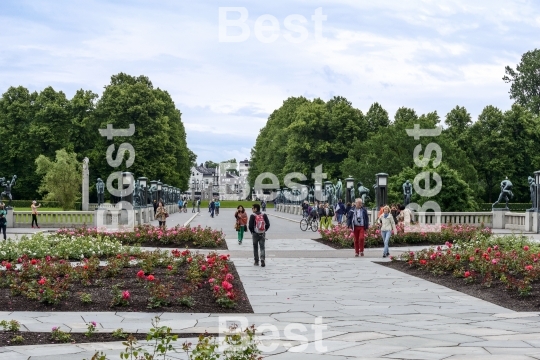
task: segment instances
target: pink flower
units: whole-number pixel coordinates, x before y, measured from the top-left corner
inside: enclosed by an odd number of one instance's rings
[[[130,297],[130,295],[129,291],[125,290],[127,291],[123,291],[122,296],[122,297],[124,300],[128,300]]]
[[[206,271],[207,267],[204,265],[201,266],[201,271]]]
[[[213,278],[211,278],[207,281],[211,284],[216,280]]]
[[[225,280],[227,281],[231,281],[235,278],[234,277],[232,274],[228,273],[227,273],[225,277]]]
[[[97,325],[95,321],[91,321],[92,326],[94,327],[98,326]]]
[[[141,279],[145,277],[144,271],[142,270],[141,270],[137,273],[137,277]]]
[[[473,256],[472,255],[469,259],[469,261],[472,261],[470,262],[475,261],[475,257]]]
[[[533,270],[533,266],[531,265],[527,265],[526,267],[525,265],[525,269],[528,271],[532,271]]]
[[[222,284],[223,289],[227,291],[228,291],[232,290],[233,286],[232,284],[231,284],[227,281],[223,281]]]
[[[215,285],[213,289],[215,293],[216,292],[219,292],[220,288],[219,286]]]
[[[44,285],[46,282],[47,281],[46,278],[42,277],[41,278],[38,282],[40,285]]]
[[[149,275],[146,279],[149,281],[154,281],[155,279],[156,278],[152,275]]]
[[[492,259],[492,264],[497,264],[499,260],[500,259]]]
[[[232,300],[234,297],[233,293],[229,292],[227,292],[226,296],[230,299]]]
[[[6,269],[9,270],[12,268],[11,262],[10,264],[9,262],[5,264]]]
[[[465,271],[464,276],[466,278],[470,277],[471,275],[472,274],[468,271]]]
[[[529,246],[526,245],[522,248],[526,251],[528,251],[529,250]]]

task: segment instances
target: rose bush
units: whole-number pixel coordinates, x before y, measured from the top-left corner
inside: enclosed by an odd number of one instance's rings
[[[441,225],[441,232],[435,232],[429,230],[431,228],[419,226],[414,227],[414,231],[406,231],[401,224],[397,224],[397,234],[394,233],[390,238],[390,245],[409,244],[409,245],[420,244],[444,244],[445,242],[464,241],[470,241],[481,235],[491,235],[491,229],[487,228],[480,228],[468,225],[449,225],[445,224]],[[354,237],[352,231],[346,225],[342,224],[333,227],[332,229],[320,229],[319,232],[323,240],[331,242],[340,247],[347,248],[354,248]],[[379,229],[375,226],[370,226],[365,234],[365,247],[383,247],[383,242]]]
[[[140,249],[135,246],[124,246],[118,241],[109,236],[103,234],[87,235],[78,235],[61,233],[46,235],[48,234],[38,233],[31,236],[22,236],[21,240],[15,241],[9,240],[0,243],[0,260],[16,260],[25,255],[34,259],[42,259],[48,256],[59,258],[77,260],[94,256],[102,257],[122,253],[136,254],[140,253]]]
[[[72,236],[94,237],[105,234],[111,239],[119,241],[125,245],[129,245],[147,243],[155,243],[155,246],[164,245],[171,245],[183,247],[187,244],[192,244],[203,247],[214,248],[225,242],[223,231],[214,230],[208,227],[204,228],[200,226],[194,227],[188,227],[176,226],[165,230],[151,225],[140,225],[132,231],[104,232],[96,228],[89,228],[85,227],[72,229],[60,229],[57,233]]]
[[[468,283],[480,283],[486,286],[490,286],[495,282],[500,282],[509,290],[516,291],[523,295],[527,295],[531,290],[531,283],[540,279],[540,245],[532,242],[527,237],[514,235],[497,237],[485,235],[480,235],[471,241],[460,240],[435,248],[425,249],[421,251],[404,253],[399,258],[410,265],[430,272],[436,275],[447,274],[452,274],[456,277],[461,278]]]

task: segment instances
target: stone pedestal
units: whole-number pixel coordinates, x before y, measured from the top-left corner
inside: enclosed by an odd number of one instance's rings
[[[14,218],[14,214],[13,209],[9,209],[7,210],[6,221],[6,227],[9,228],[13,228],[15,227]]]
[[[529,209],[527,210],[526,211],[525,223],[525,227],[524,231],[527,232],[533,231],[536,232],[536,228],[534,231],[533,228],[534,218],[538,218],[538,214],[535,209]]]
[[[493,217],[493,229],[504,229],[505,227],[505,213],[509,211],[509,209],[503,208],[494,208],[492,209]]]

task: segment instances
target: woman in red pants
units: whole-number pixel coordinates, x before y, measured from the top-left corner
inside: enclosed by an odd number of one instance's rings
[[[355,204],[351,209],[348,217],[349,226],[353,231],[354,235],[355,257],[364,256],[364,245],[365,233],[369,226],[369,220],[367,210],[363,207],[363,203],[361,198],[357,198]]]

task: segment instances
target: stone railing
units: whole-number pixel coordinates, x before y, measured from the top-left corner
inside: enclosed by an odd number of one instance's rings
[[[111,225],[115,220],[120,224],[127,223],[127,211],[123,210],[117,211],[114,210],[114,205],[105,204],[100,213],[96,210],[92,211],[40,211],[38,217],[38,223],[41,228],[52,228],[92,226],[96,226],[98,221],[98,216],[102,216],[101,223]],[[8,211],[7,220],[7,227],[24,228],[31,227],[32,217],[31,211],[18,211]],[[154,220],[154,210],[152,205],[145,207],[134,209],[134,220],[136,225],[149,223]],[[178,212],[178,206],[174,204],[165,205],[170,215]]]
[[[531,230],[526,230],[526,217],[527,217],[529,213],[519,213],[505,212],[504,217],[504,223],[505,229],[517,230],[524,231],[529,231]]]
[[[416,221],[422,224],[451,224],[470,225],[478,227],[486,227],[493,228],[493,214],[490,212],[443,212],[439,214],[422,212],[414,213],[415,222]]]

